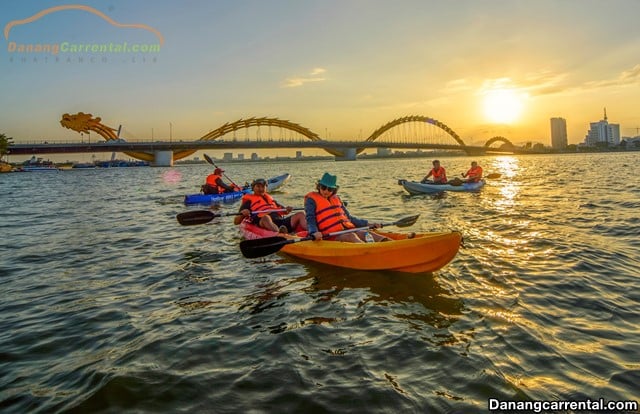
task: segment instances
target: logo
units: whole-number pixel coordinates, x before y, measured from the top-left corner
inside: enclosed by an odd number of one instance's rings
[[[23,62],[54,61],[80,62],[89,61],[98,61],[107,62],[114,59],[120,59],[124,61],[156,61],[156,57],[164,43],[164,37],[158,30],[145,24],[137,23],[124,23],[118,22],[97,9],[84,5],[62,5],[45,9],[27,18],[8,22],[4,28],[4,37],[7,42],[7,51],[10,57],[10,61],[18,60]],[[77,31],[66,34],[70,39],[33,41],[21,41],[10,36],[18,37],[15,32],[21,26],[33,24],[46,16],[69,10],[80,10],[98,16],[110,25],[120,29],[134,30],[126,32],[127,40],[116,40],[125,34],[110,35],[113,39],[98,41],[89,38],[85,40],[77,40],[82,37],[90,37],[91,34],[77,35]],[[149,43],[135,42],[130,41],[130,37],[140,37],[136,32],[142,31],[153,34],[154,41]],[[56,27],[52,28],[48,27],[46,31],[39,27],[39,32],[33,33],[27,33],[29,40],[41,33],[60,33],[65,36],[65,28]],[[24,35],[24,31],[18,33]]]

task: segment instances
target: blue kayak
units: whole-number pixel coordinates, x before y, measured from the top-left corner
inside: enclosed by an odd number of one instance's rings
[[[197,204],[208,205],[222,203],[229,203],[238,200],[245,194],[251,193],[252,191],[250,187],[246,187],[240,191],[218,194],[204,194],[200,193],[196,194],[186,195],[184,201],[185,205],[192,205]],[[286,181],[290,179],[291,175],[287,173],[271,178],[267,182],[268,191],[272,191],[282,186]]]

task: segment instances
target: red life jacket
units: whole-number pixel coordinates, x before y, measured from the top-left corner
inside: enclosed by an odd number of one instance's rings
[[[446,172],[445,171],[444,167],[440,166],[438,169],[432,168],[431,171],[432,176],[434,182],[447,182]]]
[[[280,208],[273,198],[269,194],[265,193],[263,195],[249,194],[245,194],[242,199],[243,204],[248,201],[251,203],[249,208],[252,212],[255,211],[276,209]],[[261,217],[271,213],[261,213],[256,216]],[[286,215],[286,212],[277,212],[281,215]]]
[[[479,181],[482,177],[482,173],[483,173],[482,167],[478,166],[470,168],[467,172],[466,175],[469,181],[475,182]]]
[[[222,178],[220,175],[216,174],[210,174],[206,179],[206,184],[213,188],[217,189],[218,193],[223,193],[227,191],[224,187],[218,185],[217,181]]]
[[[355,228],[354,224],[350,222],[343,209],[343,205],[339,197],[334,194],[327,199],[317,192],[311,192],[306,195],[305,198],[309,197],[315,201],[316,207],[316,222],[318,229],[321,233],[326,234],[351,228]]]

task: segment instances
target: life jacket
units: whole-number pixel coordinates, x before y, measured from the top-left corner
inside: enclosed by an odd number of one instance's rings
[[[249,208],[252,212],[255,211],[275,209],[279,209],[280,208],[273,198],[268,194],[266,193],[262,195],[250,194],[245,194],[242,198],[242,202],[243,204],[248,201],[250,202],[250,208]],[[271,213],[261,213],[256,216],[261,217]],[[286,212],[276,212],[282,216],[286,215]]]
[[[314,200],[316,204],[316,221],[318,229],[321,233],[326,234],[351,228],[355,228],[354,224],[350,222],[344,211],[342,202],[338,196],[334,194],[327,199],[317,192],[311,192],[306,195],[305,199],[308,197]]]
[[[469,181],[477,182],[478,181],[482,178],[482,174],[483,172],[482,167],[478,166],[470,168],[467,172],[466,175],[468,177]]]
[[[431,169],[432,176],[434,182],[447,182],[446,172],[445,171],[444,167],[440,166],[438,169],[434,168]]]
[[[223,193],[227,191],[224,187],[218,185],[217,181],[219,180],[217,179],[222,179],[221,175],[215,174],[210,174],[206,179],[206,185],[209,185],[211,188],[216,189],[219,194]]]

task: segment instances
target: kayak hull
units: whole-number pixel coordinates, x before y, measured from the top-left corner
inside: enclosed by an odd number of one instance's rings
[[[208,205],[222,203],[228,203],[233,202],[241,198],[245,194],[252,192],[250,188],[246,188],[242,190],[234,192],[218,194],[204,194],[200,193],[196,194],[186,195],[184,201],[185,205],[197,205],[195,204]],[[291,175],[287,173],[268,179],[268,190],[272,191],[277,189],[286,183],[290,179]]]
[[[353,243],[334,241],[304,241],[285,245],[280,251],[299,258],[340,267],[362,270],[381,270],[414,273],[432,272],[440,269],[449,263],[456,255],[459,249],[462,238],[460,232],[449,232],[416,234],[410,239],[406,234],[375,231],[392,239],[392,241],[373,243]],[[244,238],[252,239],[275,236],[279,234],[262,229],[248,223],[242,223],[241,228]]]
[[[461,192],[469,192],[478,191],[486,184],[485,179],[475,183],[463,183],[460,185],[456,186],[448,184],[431,184],[412,181],[400,180],[400,182],[406,191],[413,195],[418,194],[424,194],[437,193],[446,191]]]

